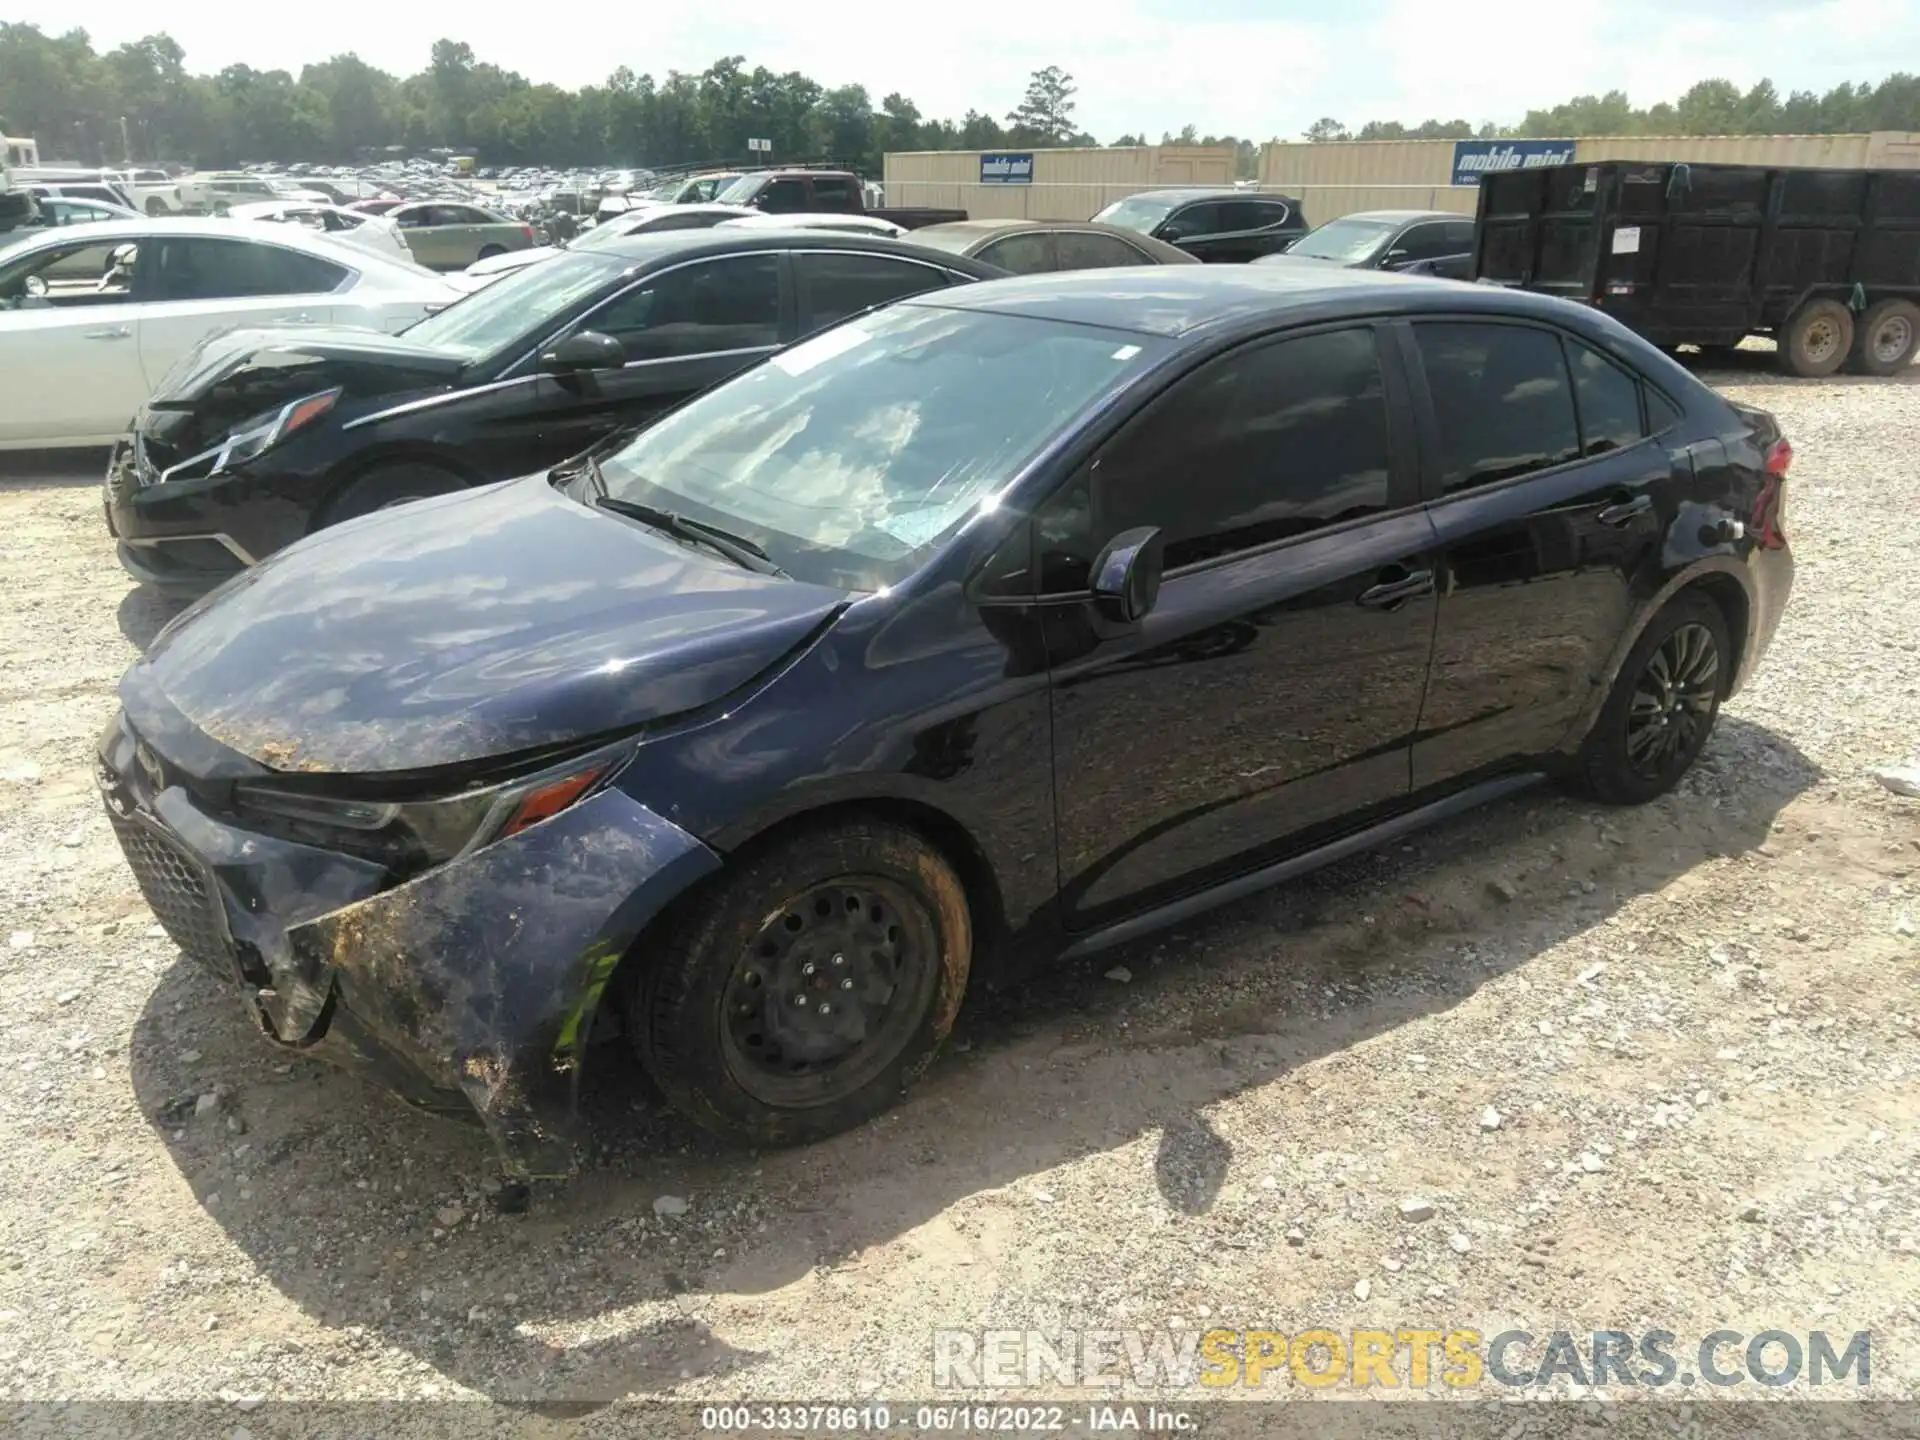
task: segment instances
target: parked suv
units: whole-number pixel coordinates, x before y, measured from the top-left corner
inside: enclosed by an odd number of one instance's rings
[[[1291,197],[1231,190],[1168,189],[1139,193],[1108,206],[1092,218],[1096,221],[1127,228],[1178,247],[1208,263],[1243,263],[1283,250],[1307,231],[1299,202]]]

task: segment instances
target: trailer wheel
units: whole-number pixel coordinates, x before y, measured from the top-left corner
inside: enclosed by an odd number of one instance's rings
[[[1866,311],[1857,327],[1850,365],[1858,373],[1889,377],[1900,372],[1911,363],[1920,347],[1920,307],[1904,299],[1888,299],[1877,302]]]
[[[1788,320],[1779,337],[1779,351],[1782,365],[1792,374],[1808,378],[1819,378],[1832,375],[1845,363],[1853,347],[1855,329],[1852,315],[1844,305],[1833,299],[1813,299],[1803,306]]]

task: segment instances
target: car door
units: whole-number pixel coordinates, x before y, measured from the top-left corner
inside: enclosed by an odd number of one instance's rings
[[[415,259],[421,265],[436,269],[452,269],[468,263],[452,258],[456,252],[447,245],[442,218],[443,207],[425,204],[397,208],[391,213]]]
[[[1117,237],[1094,231],[1060,230],[1053,233],[1056,267],[1061,270],[1127,267],[1153,263],[1143,251]]]
[[[808,212],[810,201],[806,182],[798,177],[780,177],[768,181],[749,204],[764,212],[775,214],[794,214]]]
[[[798,335],[810,334],[865,310],[953,283],[959,276],[933,263],[865,252],[795,249],[791,254],[798,315]]]
[[[1226,246],[1220,234],[1223,224],[1222,207],[1219,201],[1195,201],[1177,207],[1153,230],[1153,237],[1177,246],[1205,262],[1214,262],[1226,259]]]
[[[1640,382],[1626,368],[1570,336],[1536,325],[1464,320],[1422,321],[1403,327],[1429,461],[1423,478],[1441,551],[1434,659],[1412,760],[1415,788],[1444,784],[1554,749],[1584,707],[1633,611],[1635,582],[1658,564],[1661,539],[1682,498],[1690,462],[1645,433]]]
[[[459,262],[463,266],[480,257],[480,252],[490,249],[502,252],[524,238],[517,226],[511,226],[476,208],[463,206],[449,206],[448,210],[451,217],[459,221],[458,253],[465,257]]]
[[[1177,382],[1105,445],[1085,470],[1037,510],[1033,528],[1052,677],[1060,884],[1066,924],[1082,929],[1249,869],[1407,801],[1411,747],[1433,638],[1432,529],[1420,502],[1400,364],[1388,329],[1362,323],[1253,343],[1210,361]],[[1165,575],[1157,603],[1136,628],[1120,631],[1096,624],[1082,596],[1093,559],[1111,536],[1138,526],[1158,527],[1165,543]]]
[[[528,382],[502,390],[502,400],[487,407],[477,435],[467,444],[502,476],[550,466],[590,446],[613,429],[644,422],[765,357],[793,334],[794,309],[784,255],[770,251],[693,261],[653,272],[591,309],[537,348],[543,351],[563,336],[592,330],[620,340],[627,358],[622,368],[556,375],[540,373],[537,351],[508,373]]]
[[[1015,232],[997,239],[975,251],[973,258],[1015,274],[1047,273],[1058,269],[1058,256],[1053,234],[1038,229]]]
[[[1436,273],[1434,267],[1445,258],[1459,254],[1450,237],[1451,226],[1447,222],[1431,221],[1407,226],[1380,257],[1379,266],[1383,270],[1428,274]]]
[[[136,277],[140,363],[151,386],[181,357],[211,333],[243,327],[325,323],[333,318],[341,287],[353,273],[348,267],[306,252],[262,241],[170,235],[162,228],[142,243]]]
[[[821,175],[811,178],[811,204],[814,211],[822,213],[861,213],[864,209],[857,183],[852,176]]]
[[[1281,252],[1301,231],[1297,223],[1289,229],[1289,223],[1293,218],[1292,208],[1287,202],[1276,199],[1253,198],[1225,202],[1222,207],[1222,221],[1226,232],[1216,243],[1220,259],[1242,264],[1268,254]]]
[[[130,269],[114,267],[111,257],[130,242],[80,239],[50,242],[0,259],[0,348],[0,445],[108,443],[122,435],[148,390],[138,351]],[[48,294],[30,297],[25,286],[30,276],[48,284]],[[76,279],[59,278],[70,270]]]

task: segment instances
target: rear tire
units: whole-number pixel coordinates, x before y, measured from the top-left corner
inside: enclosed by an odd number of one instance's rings
[[[1871,305],[1860,319],[1853,342],[1850,367],[1857,373],[1884,377],[1902,372],[1913,360],[1920,347],[1920,306],[1903,299],[1886,299]]]
[[[506,253],[505,247],[497,244],[484,245],[479,251],[477,259],[483,260]]]
[[[751,1147],[805,1143],[857,1126],[891,1105],[931,1062],[954,1023],[967,984],[972,952],[971,920],[963,886],[945,859],[908,829],[864,818],[807,829],[770,846],[719,877],[667,927],[628,983],[630,1030],[643,1067],[675,1109],[710,1132]]]
[[[163,217],[170,213],[164,201],[159,196],[150,196],[146,201],[144,207],[145,213],[150,217],[158,218]]]
[[[460,478],[434,465],[402,462],[374,467],[353,481],[327,506],[315,528],[324,528],[377,511],[416,500],[454,493],[466,487]]]
[[[1854,346],[1855,326],[1852,313],[1836,299],[1814,299],[1804,305],[1790,317],[1777,339],[1781,364],[1792,374],[1806,378],[1822,378],[1836,373],[1846,361]]]
[[[1584,742],[1571,777],[1573,788],[1604,803],[1643,804],[1670,790],[1694,763],[1710,736],[1730,676],[1733,659],[1727,622],[1719,606],[1704,594],[1683,592],[1651,620],[1622,666],[1606,702]]]

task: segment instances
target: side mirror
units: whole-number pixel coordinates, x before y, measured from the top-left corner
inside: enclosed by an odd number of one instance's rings
[[[1092,565],[1090,585],[1095,608],[1103,618],[1121,625],[1135,625],[1155,607],[1160,589],[1165,552],[1158,527],[1141,527],[1119,533],[1104,547]]]
[[[49,283],[42,275],[35,274],[27,276],[23,283],[24,292],[26,296],[34,298],[45,298],[49,292]]]
[[[542,370],[555,374],[581,371],[619,368],[625,364],[625,349],[617,339],[600,332],[584,330],[562,339],[539,354],[538,363]]]

